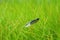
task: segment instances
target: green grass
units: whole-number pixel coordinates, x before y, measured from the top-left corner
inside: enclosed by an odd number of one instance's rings
[[[0,0],[0,40],[60,40],[60,0]],[[25,28],[25,26],[24,25],[28,22],[36,18],[40,18],[39,22],[37,22],[37,23],[30,26],[31,27]]]

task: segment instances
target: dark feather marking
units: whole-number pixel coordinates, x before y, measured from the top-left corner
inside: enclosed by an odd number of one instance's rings
[[[31,21],[30,24],[33,24],[39,21],[39,18],[36,19]]]

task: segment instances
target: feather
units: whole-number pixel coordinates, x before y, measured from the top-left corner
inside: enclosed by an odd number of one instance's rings
[[[25,27],[28,27],[35,23],[39,21],[39,18],[37,18],[27,23]]]

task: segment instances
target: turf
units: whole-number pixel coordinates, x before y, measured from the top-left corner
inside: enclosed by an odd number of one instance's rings
[[[0,0],[0,40],[60,40],[60,0]],[[40,20],[35,24],[34,24],[27,28],[25,26],[26,23],[36,18],[40,18]]]

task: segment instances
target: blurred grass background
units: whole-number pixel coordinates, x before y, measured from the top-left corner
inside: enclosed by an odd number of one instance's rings
[[[0,0],[0,40],[60,40],[60,0]],[[27,28],[26,29],[24,25],[28,22],[36,18],[40,18],[39,22]]]

